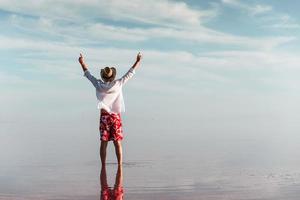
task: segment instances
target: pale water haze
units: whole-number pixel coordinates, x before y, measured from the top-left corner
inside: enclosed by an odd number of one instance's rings
[[[85,78],[78,62],[79,53],[82,52],[92,74],[99,78],[101,68],[114,65],[117,69],[117,77],[121,76],[132,66],[139,51],[143,53],[143,60],[135,75],[123,88],[126,110],[122,115],[124,130],[123,151],[124,155],[123,174],[124,199],[179,199],[183,200],[246,199],[295,200],[300,198],[300,94],[300,70],[299,45],[300,27],[299,2],[291,0],[281,1],[264,0],[258,1],[225,0],[205,1],[123,1],[59,1],[1,0],[0,5],[0,67],[0,199],[41,200],[81,200],[100,199],[99,121],[95,91],[92,84]],[[117,170],[116,160],[112,142],[108,148],[107,179],[109,186],[114,187]]]

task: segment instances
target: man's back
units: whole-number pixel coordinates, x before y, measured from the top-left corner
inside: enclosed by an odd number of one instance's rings
[[[109,112],[118,113],[125,112],[125,105],[122,92],[122,88],[129,79],[135,74],[135,70],[131,67],[128,72],[122,77],[120,79],[114,80],[110,82],[105,82],[100,79],[96,79],[87,69],[84,73],[84,77],[85,75],[91,82],[94,86],[96,90],[96,95],[99,102],[98,103],[98,109],[99,109],[103,108]]]

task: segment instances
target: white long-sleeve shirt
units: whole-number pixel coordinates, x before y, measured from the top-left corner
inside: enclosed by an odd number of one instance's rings
[[[98,100],[98,109],[102,108],[111,113],[118,113],[125,112],[125,106],[122,92],[122,88],[127,81],[135,74],[135,70],[131,67],[128,72],[122,77],[111,82],[103,82],[102,80],[98,79],[96,79],[87,69],[84,73],[84,76],[88,79],[89,79],[96,89],[96,96]]]

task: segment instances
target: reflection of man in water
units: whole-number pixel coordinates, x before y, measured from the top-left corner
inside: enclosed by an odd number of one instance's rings
[[[129,79],[135,74],[135,69],[139,66],[142,57],[140,53],[139,53],[136,58],[135,62],[125,75],[118,79],[115,79],[116,75],[116,69],[113,67],[106,67],[100,70],[101,79],[97,79],[90,73],[82,55],[80,53],[79,62],[84,72],[84,76],[92,83],[96,90],[96,95],[99,102],[98,107],[100,110],[100,123],[99,127],[101,139],[100,156],[102,165],[105,165],[106,157],[106,150],[108,142],[109,141],[113,140],[116,154],[118,162],[118,166],[122,164],[122,150],[121,141],[123,138],[122,124],[121,117],[121,112],[125,112],[125,107],[123,98],[122,89]]]
[[[107,182],[106,167],[105,165],[102,165],[100,177],[101,191],[100,200],[123,200],[124,191],[123,188],[123,181],[122,166],[118,165],[118,169],[116,175],[114,188],[109,187]]]

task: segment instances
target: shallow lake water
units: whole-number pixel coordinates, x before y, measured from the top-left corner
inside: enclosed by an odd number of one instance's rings
[[[300,199],[300,162],[297,144],[297,140],[284,140],[279,133],[270,139],[269,135],[262,130],[259,138],[249,133],[255,129],[245,128],[250,132],[243,135],[239,132],[227,134],[216,129],[199,130],[199,132],[185,133],[184,137],[174,136],[176,131],[169,126],[158,132],[155,127],[150,127],[142,135],[139,127],[126,127],[126,136],[123,143],[124,163],[122,168],[123,198],[132,200],[139,199],[165,199],[197,200],[224,199],[271,199]],[[0,180],[0,200],[18,199],[23,200],[82,200],[100,199],[101,193],[100,177],[101,167],[99,159],[99,144],[97,130],[93,126],[96,122],[92,121],[90,126],[75,129],[73,122],[48,126],[46,133],[42,131],[48,124],[6,124],[2,125]],[[112,143],[110,143],[108,149],[106,172],[107,183],[109,187],[114,188],[118,168]],[[179,130],[176,135],[183,134]]]

